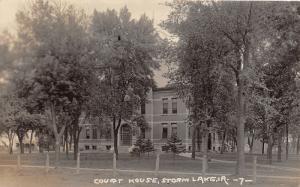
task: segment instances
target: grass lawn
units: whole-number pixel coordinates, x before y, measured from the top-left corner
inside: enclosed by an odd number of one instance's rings
[[[188,158],[176,155],[174,160],[173,154],[167,154],[161,154],[160,159],[160,171],[186,172],[197,173],[202,173],[202,160],[192,160]],[[125,153],[120,153],[116,168],[124,170],[133,170],[154,171],[156,157],[154,154],[144,155],[140,158],[131,156]],[[80,166],[82,168],[109,169],[112,169],[112,153],[81,153]],[[209,163],[208,173],[225,174],[234,174],[236,165],[233,163],[224,163],[213,161]],[[274,169],[261,167],[257,167],[257,175],[287,176],[300,177],[300,173],[296,171],[289,171],[278,169]],[[46,154],[34,153],[32,154],[25,154],[21,156],[21,163],[27,165],[37,165],[41,166],[45,165]],[[60,159],[60,166],[65,167],[76,167],[76,161],[72,159],[74,155],[70,154],[68,159],[65,154],[61,152]],[[16,154],[10,155],[2,153],[0,156],[0,164],[16,164],[17,156]],[[222,160],[235,160],[235,154],[227,153],[222,155],[218,154],[210,154],[211,158]],[[291,158],[290,162],[291,167],[300,169],[299,162],[296,158]],[[55,157],[54,152],[50,152],[50,166],[54,166]],[[252,165],[248,164],[246,168],[246,175],[252,175]],[[264,157],[258,156],[258,164],[264,164]],[[246,154],[246,158],[247,162],[251,163],[253,156]],[[283,162],[279,164],[283,164]]]
[[[114,178],[124,180],[119,184],[94,184],[94,179],[99,179],[112,178],[112,172],[91,172],[85,171],[78,174],[74,174],[74,171],[59,169],[51,170],[47,175],[43,169],[31,168],[24,168],[20,171],[16,171],[16,169],[12,168],[0,168],[0,187],[68,187],[95,187],[100,186],[104,187],[123,186],[127,187],[131,186],[138,187],[171,186],[185,186],[192,187],[196,186],[213,187],[222,187],[229,186],[236,187],[240,186],[239,182],[235,182],[229,181],[227,186],[224,182],[215,183],[217,182],[207,182],[203,184],[199,181],[192,181],[181,183],[174,183],[170,182],[169,184],[159,184],[133,183],[129,183],[129,179],[142,178],[156,178],[153,174],[133,173],[123,173],[119,174]],[[271,187],[277,186],[288,187],[298,187],[300,181],[293,181],[271,180],[260,180],[255,184],[249,183],[245,183],[241,186],[250,186]],[[156,179],[161,182],[166,178],[169,179],[181,177],[182,178],[187,178],[191,179],[192,177],[196,178],[200,176],[183,176],[159,175]]]
[[[272,156],[272,165],[277,166],[289,167],[298,168],[300,169],[300,155],[292,154],[290,154],[288,160],[285,159],[285,154],[282,154],[282,161],[280,162],[277,161],[277,156],[278,155],[274,154]],[[229,161],[236,161],[236,153],[226,153],[222,154],[216,153],[209,153],[209,157],[213,159]],[[258,154],[253,154],[245,153],[245,159],[247,163],[253,163],[253,157],[254,155],[257,156],[257,163],[260,164],[268,164],[268,161],[267,156],[265,153],[264,155]],[[197,153],[196,156],[200,156],[201,158],[202,154],[201,153]]]

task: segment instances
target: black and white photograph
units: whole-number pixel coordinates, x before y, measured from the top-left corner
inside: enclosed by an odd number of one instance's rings
[[[207,187],[300,187],[300,1],[237,1],[215,0],[0,0],[0,187],[196,187],[200,186]]]

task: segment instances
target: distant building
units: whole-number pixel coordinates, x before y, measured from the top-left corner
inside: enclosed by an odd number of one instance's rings
[[[148,94],[148,102],[141,106],[140,112],[144,115],[149,128],[141,129],[134,128],[126,123],[123,123],[120,128],[118,140],[119,150],[122,151],[127,151],[129,147],[134,144],[138,136],[141,136],[152,141],[156,149],[161,149],[163,145],[167,142],[167,139],[171,137],[172,134],[176,134],[181,139],[187,150],[191,150],[191,130],[187,119],[188,115],[188,110],[184,102],[177,96],[176,91],[172,88],[159,88],[151,90]],[[93,119],[91,122],[82,124],[83,128],[80,135],[79,148],[82,151],[103,151],[113,147],[113,136],[110,122],[100,124],[99,120]],[[219,151],[220,147],[217,134],[211,131],[209,134],[209,138],[208,147],[210,150]]]

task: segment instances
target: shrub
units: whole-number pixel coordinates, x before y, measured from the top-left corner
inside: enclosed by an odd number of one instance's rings
[[[130,151],[131,154],[133,155],[140,156],[140,154],[144,153],[148,153],[148,157],[149,156],[149,152],[150,152],[154,151],[154,147],[153,144],[150,139],[145,140],[145,139],[141,137],[137,137],[139,138],[136,141],[136,142]]]
[[[173,134],[169,140],[168,138],[167,144],[165,146],[166,152],[171,151],[173,154],[175,159],[175,154],[182,153],[180,152],[184,152],[186,151],[185,147],[182,143],[182,140],[178,138],[176,134]]]

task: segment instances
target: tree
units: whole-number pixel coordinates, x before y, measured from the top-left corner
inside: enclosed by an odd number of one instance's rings
[[[150,139],[147,139],[145,143],[145,148],[144,148],[146,153],[148,153],[148,157],[149,157],[149,153],[154,151],[154,146]]]
[[[1,99],[0,118],[1,122],[0,123],[0,127],[1,131],[5,133],[7,136],[9,143],[9,153],[12,154],[12,147],[15,134],[16,135],[17,135],[19,141],[20,149],[20,153],[23,154],[24,152],[23,139],[28,129],[28,124],[31,123],[30,118],[31,117],[27,112],[24,106],[24,102],[19,98],[10,90],[9,95],[2,95],[0,101]]]
[[[7,94],[8,85],[6,84],[7,78],[7,72],[10,68],[10,66],[13,61],[13,57],[11,49],[11,43],[12,39],[10,34],[7,32],[5,32],[0,34],[0,103],[1,101],[0,108],[0,135],[5,134],[7,135],[9,142],[8,149],[9,147],[9,152],[11,155],[13,151],[12,148],[14,136],[15,134],[13,126],[12,128],[13,122],[13,117],[8,115],[13,115],[13,109],[12,104],[11,102],[11,106],[6,99],[8,97]]]
[[[12,147],[17,128],[16,119],[21,111],[22,111],[21,108],[20,100],[19,100],[12,94],[10,95],[2,95],[0,99],[1,104],[0,105],[0,126],[1,132],[5,133],[7,136],[9,143],[8,147],[8,151],[11,155],[13,152]]]
[[[38,129],[43,127],[45,123],[43,121],[43,116],[38,114],[30,114],[25,106],[26,102],[21,98],[17,97],[17,92],[14,90],[9,90],[8,95],[1,95],[1,123],[0,127],[7,135],[9,142],[9,152],[12,153],[12,147],[14,135],[17,135],[19,142],[20,149],[20,153],[23,154],[24,152],[24,147],[23,140],[29,130],[31,131],[30,138],[30,145],[32,144],[33,135],[34,131]],[[28,150],[31,154],[31,145]]]
[[[150,139],[145,140],[147,139],[140,137],[142,136],[139,136],[134,145],[137,147],[132,149],[132,154],[138,154],[139,157],[141,155],[139,154],[148,153],[148,157],[149,157],[149,153],[153,151],[154,151],[154,147],[153,144]]]
[[[145,145],[146,147],[145,143],[146,145],[145,140],[145,139],[140,136],[139,135],[138,139],[137,139],[135,144],[133,144],[139,148],[139,153],[143,153],[145,150]]]
[[[299,114],[299,100],[299,92],[295,92],[297,93],[295,96],[294,104],[296,104],[296,107],[293,107],[293,108],[290,115],[290,132],[292,135],[293,139],[293,143],[294,145],[292,146],[294,151],[298,155],[300,151],[300,135]],[[296,85],[298,89],[299,87],[299,79],[297,75],[296,80]]]
[[[197,7],[202,6],[202,5],[183,3],[181,6],[179,3],[178,7],[182,8],[182,12],[177,12],[174,10],[175,14],[186,14],[182,16],[188,18],[179,23],[170,19],[163,23],[162,26],[178,36],[179,38],[178,46],[171,53],[171,62],[173,62],[175,55],[178,69],[170,73],[170,77],[174,86],[179,90],[179,94],[186,102],[190,110],[190,118],[193,123],[193,142],[195,142],[195,131],[200,125],[204,132],[208,132],[207,129],[210,128],[216,119],[217,115],[216,115],[219,102],[218,97],[221,95],[220,86],[226,91],[225,87],[222,87],[226,71],[221,71],[222,66],[221,62],[223,57],[227,50],[227,46],[221,40],[218,44],[206,33],[201,32],[201,23],[196,15]],[[204,145],[204,154],[207,154],[206,143],[207,145],[208,134],[204,133],[203,139]],[[192,159],[195,157],[195,143],[193,143]],[[185,12],[183,11],[184,7],[190,7],[189,11]]]
[[[9,32],[5,31],[4,32],[0,34],[0,40],[1,38],[0,47],[0,83],[1,85],[7,81],[8,75],[8,71],[10,70],[14,60],[14,54],[12,49],[13,37]]]
[[[32,78],[33,82],[33,95],[43,107],[48,121],[51,123],[56,142],[56,166],[59,160],[59,153],[60,141],[66,127],[71,124],[61,123],[63,113],[68,119],[71,115],[72,120],[66,120],[74,125],[73,132],[78,133],[78,122],[83,106],[89,95],[89,90],[93,82],[93,73],[91,70],[93,61],[89,59],[89,49],[86,19],[85,13],[76,9],[72,6],[66,6],[60,3],[51,3],[47,1],[38,0],[33,2],[27,10],[18,12],[17,17],[19,42],[25,54],[32,57],[32,67],[34,71]]]
[[[166,150],[167,152],[170,151],[173,153],[173,159],[175,159],[175,155],[179,153],[185,152],[186,150],[185,151],[185,147],[182,143],[182,140],[178,138],[176,134],[173,134],[168,140],[166,146]]]
[[[154,86],[153,75],[153,69],[158,68],[158,62],[154,59],[157,55],[156,47],[158,40],[158,36],[154,29],[153,22],[145,15],[141,16],[138,20],[131,19],[131,15],[127,8],[125,7],[120,10],[119,14],[114,10],[108,10],[105,12],[94,11],[91,28],[95,45],[95,61],[98,62],[98,73],[100,81],[98,87],[98,91],[95,92],[93,113],[100,117],[104,116],[108,117],[111,121],[113,129],[114,145],[114,151],[118,157],[118,135],[122,122],[129,122],[138,116],[137,110],[140,106],[142,101],[146,99],[146,95],[150,88]]]
[[[273,107],[279,112],[274,119],[275,124],[273,128],[274,133],[277,135],[278,151],[278,160],[281,161],[281,144],[284,133],[286,136],[286,159],[288,158],[289,146],[288,140],[289,130],[293,120],[293,110],[298,107],[297,98],[298,87],[296,82],[299,69],[298,61],[299,57],[299,35],[297,31],[299,27],[299,16],[297,11],[296,11],[299,5],[296,3],[289,3],[284,6],[279,7],[280,9],[271,20],[273,23],[273,29],[276,36],[268,40],[269,44],[267,49],[265,51],[266,60],[265,58],[266,65],[264,69],[266,76],[266,84],[271,94],[277,101],[273,103]]]
[[[235,110],[237,133],[237,162],[236,173],[241,176],[244,176],[245,164],[244,150],[245,130],[245,123],[247,119],[247,113],[250,101],[256,95],[253,91],[254,86],[258,87],[261,89],[266,90],[263,79],[262,67],[264,63],[260,61],[257,61],[257,57],[261,56],[261,49],[267,46],[268,41],[276,37],[278,33],[275,26],[278,22],[278,16],[288,11],[293,12],[293,8],[283,3],[278,4],[272,3],[250,2],[219,2],[179,1],[175,1],[169,4],[173,10],[164,24],[168,30],[181,38],[189,37],[189,30],[194,27],[198,28],[195,33],[199,33],[196,38],[203,38],[203,36],[216,46],[224,46],[225,50],[215,56],[220,55],[222,66],[221,70],[229,68],[234,79],[235,91],[234,95],[236,104]],[[188,42],[188,40],[179,40],[180,44]]]
[[[31,125],[33,125],[35,122],[33,118],[27,111],[23,109],[22,111],[22,108],[19,112],[18,116],[15,118],[16,128],[16,134],[17,136],[19,141],[20,151],[21,154],[24,154],[24,145],[23,141]],[[30,147],[31,147],[32,135],[31,133],[30,143]]]

